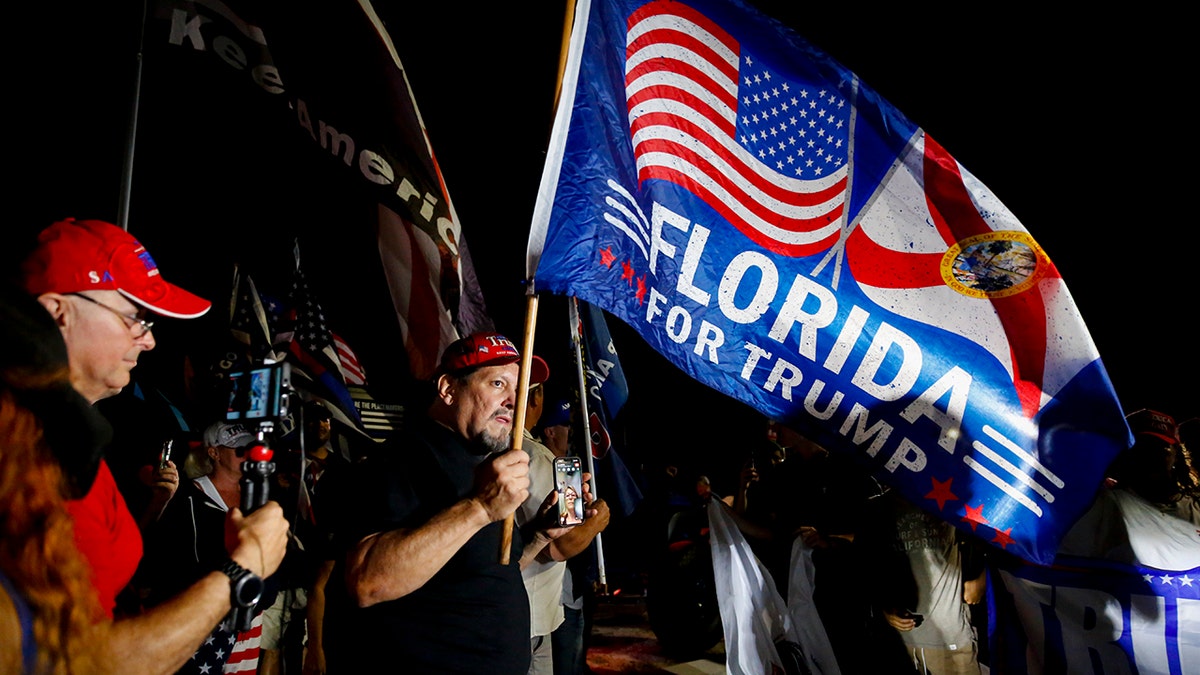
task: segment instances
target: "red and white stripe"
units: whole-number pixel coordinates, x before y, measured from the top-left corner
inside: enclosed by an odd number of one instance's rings
[[[249,630],[239,633],[230,656],[223,666],[222,673],[256,673],[260,657],[263,613],[259,612],[254,619]]]
[[[939,266],[950,247],[968,237],[998,231],[1028,232],[1011,212],[982,184],[932,139],[922,133],[913,141],[911,154],[898,159],[887,184],[846,241],[846,257],[853,275],[867,296],[886,310],[965,337],[991,353],[1011,377],[1026,415],[1031,418],[1084,367],[1100,357],[1056,268],[1044,255],[1040,258],[1037,283],[1023,292],[1006,297],[969,297],[950,288],[942,278]],[[896,217],[916,212],[920,217]]]
[[[366,385],[365,373],[356,355],[341,336],[331,332],[332,340],[338,356],[338,364],[346,384],[359,385]]]
[[[428,379],[435,371],[442,351],[459,336],[443,302],[437,284],[442,278],[442,257],[437,244],[429,235],[386,207],[380,205],[378,238],[381,259],[408,356],[411,374],[418,379]]]
[[[775,252],[791,256],[811,255],[827,249],[837,241],[844,204],[848,170],[846,164],[824,177],[805,181],[776,172],[739,144],[735,137],[739,75],[739,43],[718,25],[682,3],[659,0],[639,8],[628,20],[626,79],[626,93],[639,181],[654,178],[673,182],[700,198],[752,240]]]

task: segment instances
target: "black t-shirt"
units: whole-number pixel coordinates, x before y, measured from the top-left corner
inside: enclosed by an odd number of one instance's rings
[[[404,597],[365,608],[352,606],[344,586],[343,555],[339,555],[327,592],[325,623],[325,649],[331,673],[372,672],[381,660],[394,665],[396,672],[525,674],[529,665],[529,605],[518,565],[522,546],[519,530],[514,529],[509,565],[498,562],[503,522],[494,522],[476,533],[425,585]],[[413,432],[402,434],[390,448],[376,453],[326,489],[337,490],[341,512],[336,515],[334,550],[344,553],[365,535],[401,528],[416,528],[472,492],[476,468],[486,457],[471,452],[454,432],[426,420],[412,420]]]

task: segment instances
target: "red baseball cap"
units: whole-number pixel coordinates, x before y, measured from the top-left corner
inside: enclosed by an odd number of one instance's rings
[[[1148,409],[1141,409],[1126,416],[1126,420],[1134,434],[1147,434],[1158,438],[1170,444],[1176,444],[1180,443],[1178,427],[1173,417],[1164,413]]]
[[[440,371],[450,373],[456,373],[486,366],[503,365],[514,363],[520,360],[520,354],[512,341],[497,332],[480,332],[460,339],[449,345],[443,353],[440,364]]]
[[[530,371],[530,386],[542,384],[548,380],[550,373],[547,363],[540,356],[534,355],[531,358]]]
[[[22,267],[25,290],[36,296],[46,292],[68,293],[92,290],[116,290],[134,302],[155,313],[174,318],[189,319],[201,316],[211,308],[211,303],[164,280],[156,264],[144,247],[126,231],[110,223],[94,220],[77,220],[70,218],[50,225],[39,234],[37,246]]]

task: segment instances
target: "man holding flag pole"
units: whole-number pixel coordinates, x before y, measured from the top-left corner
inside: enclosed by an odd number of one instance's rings
[[[558,493],[547,494],[536,518],[516,532],[503,527],[529,495],[529,457],[513,439],[515,424],[525,416],[515,412],[528,387],[529,366],[512,342],[496,332],[475,333],[452,343],[441,356],[426,414],[415,414],[395,441],[398,451],[373,453],[340,488],[354,492],[331,498],[342,504],[335,545],[340,552],[332,578],[346,580],[327,589],[325,643],[329,667],[338,671],[371,670],[379,663],[375,650],[386,644],[390,655],[415,672],[487,672],[524,674],[530,666],[530,609],[520,567],[565,532],[552,513]],[[507,555],[497,560],[498,547],[507,540]],[[345,505],[357,504],[352,514]]]

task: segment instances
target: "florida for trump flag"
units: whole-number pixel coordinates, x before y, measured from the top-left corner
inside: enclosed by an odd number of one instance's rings
[[[531,229],[526,269],[537,290],[572,295],[601,307],[631,325],[648,343],[692,377],[794,427],[832,451],[853,453],[914,502],[1002,548],[1036,562],[1049,562],[1061,535],[1092,501],[1109,461],[1131,441],[1117,398],[1082,319],[1053,263],[1017,218],[938,143],[844,67],[784,26],[736,0],[595,0],[578,5],[555,124]]]

